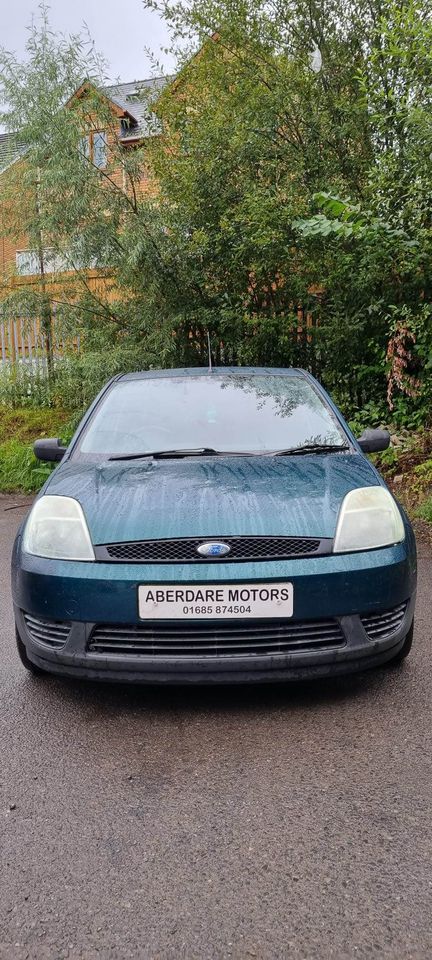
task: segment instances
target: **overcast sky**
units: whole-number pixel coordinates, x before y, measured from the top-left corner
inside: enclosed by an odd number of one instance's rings
[[[152,66],[144,52],[144,47],[149,47],[169,70],[173,65],[169,58],[160,52],[160,47],[167,44],[167,34],[164,24],[157,15],[144,9],[142,0],[50,0],[50,23],[54,30],[69,33],[79,32],[85,22],[99,52],[103,54],[109,63],[109,79],[114,80],[120,79],[126,82],[138,79],[145,79],[153,73]],[[0,0],[0,45],[24,58],[28,26],[33,14],[38,14],[38,0]]]

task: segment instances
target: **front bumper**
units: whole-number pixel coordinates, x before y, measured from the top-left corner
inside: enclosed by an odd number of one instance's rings
[[[348,555],[336,555],[279,562],[247,563],[173,567],[168,565],[89,563],[44,560],[21,553],[17,543],[13,564],[13,592],[17,627],[30,659],[42,669],[65,676],[147,683],[238,683],[294,680],[342,674],[377,666],[393,658],[401,648],[413,621],[416,586],[415,542],[409,534],[405,542],[394,547]],[[136,625],[144,623],[138,617],[138,583],[158,583],[270,582],[283,580],[292,582],[294,590],[294,622],[310,622],[336,617],[346,642],[333,648],[299,649],[288,653],[223,656],[159,656],[117,653],[101,654],[88,649],[94,627],[99,624]],[[72,624],[66,643],[59,651],[34,640],[27,627],[22,611],[44,620],[67,621]],[[359,616],[389,611],[399,604],[406,604],[405,614],[397,630],[384,638],[370,639]]]
[[[17,607],[15,612],[18,631],[26,647],[27,655],[33,663],[46,671],[63,676],[98,680],[157,684],[201,684],[259,683],[332,677],[377,667],[392,659],[402,647],[413,620],[415,600],[411,597],[400,628],[383,640],[372,640],[367,636],[359,616],[339,618],[339,622],[346,641],[344,645],[334,649],[299,651],[288,654],[223,657],[198,657],[184,659],[180,657],[127,656],[120,654],[102,655],[89,652],[88,646],[95,624],[76,622],[72,624],[68,640],[60,652],[49,649],[43,644],[35,642],[28,630],[22,613]]]

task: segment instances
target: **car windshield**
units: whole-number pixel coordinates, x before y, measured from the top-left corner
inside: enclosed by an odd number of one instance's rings
[[[204,375],[161,377],[146,377],[120,381],[111,387],[91,418],[76,449],[77,454],[88,459],[139,455],[161,451],[193,451],[208,450],[237,453],[269,453],[310,445],[346,445],[346,438],[330,409],[307,379],[298,375],[213,373]]]

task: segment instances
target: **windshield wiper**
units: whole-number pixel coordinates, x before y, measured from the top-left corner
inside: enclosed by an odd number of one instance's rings
[[[350,449],[348,444],[318,444],[307,444],[300,446],[277,451],[272,454],[275,456],[280,456],[299,455],[311,453],[328,453]]]
[[[214,448],[201,447],[201,448],[148,451],[140,453],[115,455],[108,458],[111,461],[124,460],[122,461],[148,458],[156,459],[171,458],[175,458],[207,456],[218,456],[222,453]]]
[[[348,445],[309,444],[284,450],[274,451],[269,450],[257,451],[223,451],[208,447],[185,449],[180,449],[149,451],[141,453],[115,455],[108,458],[109,461],[130,461],[147,458],[152,459],[177,459],[191,457],[217,456],[222,457],[250,457],[259,456],[264,457],[297,455],[309,453],[325,453],[349,449]]]

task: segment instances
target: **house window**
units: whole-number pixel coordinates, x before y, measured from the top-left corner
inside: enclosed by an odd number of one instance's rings
[[[40,260],[38,252],[33,250],[16,251],[16,266],[18,274],[22,276],[27,276],[39,273],[40,271]]]
[[[93,134],[93,161],[96,167],[103,169],[107,166],[107,138],[105,132],[98,132]]]
[[[41,265],[39,252],[35,250],[23,250],[16,252],[16,263],[17,273],[22,276],[29,276],[41,273]],[[45,273],[55,273],[70,269],[65,259],[58,254],[51,248],[45,248],[43,252],[43,269]]]
[[[102,169],[106,168],[107,164],[107,134],[102,131],[92,132],[87,135],[80,138],[79,145],[79,151],[82,157],[91,161],[97,168]]]

